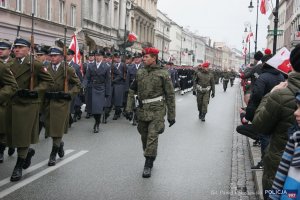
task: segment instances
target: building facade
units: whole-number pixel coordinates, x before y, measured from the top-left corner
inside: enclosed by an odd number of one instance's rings
[[[61,0],[57,1],[45,0],[14,0],[16,1],[3,0],[0,4],[0,38],[7,39],[12,41],[16,38],[18,26],[20,26],[19,35],[30,39],[32,23],[32,13],[34,13],[34,44],[44,44],[48,46],[53,46],[56,40],[64,37],[64,28],[67,27],[67,37],[69,41],[72,34],[81,27],[81,0]]]

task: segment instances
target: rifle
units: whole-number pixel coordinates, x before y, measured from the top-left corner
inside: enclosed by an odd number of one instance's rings
[[[30,79],[30,91],[33,91],[34,85],[34,13],[32,13],[32,22],[31,39],[30,56],[30,74],[31,72]]]
[[[21,22],[21,16],[20,14],[19,24],[17,28],[17,38],[19,35]]]
[[[68,88],[68,79],[67,75],[68,76],[67,72],[68,66],[66,58],[67,54],[66,47],[66,42],[67,26],[67,16],[66,19],[66,23],[64,29],[64,49],[63,47],[64,55],[64,92],[67,93],[69,89]]]

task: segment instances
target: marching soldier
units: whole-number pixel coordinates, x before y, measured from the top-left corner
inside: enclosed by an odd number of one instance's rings
[[[236,75],[236,73],[233,68],[230,70],[230,82],[232,88]]]
[[[160,67],[157,63],[159,50],[152,48],[147,48],[143,50],[145,54],[143,59],[145,66],[137,71],[136,78],[130,86],[128,97],[128,102],[126,110],[126,116],[129,120],[132,116],[131,114],[133,110],[132,106],[134,99],[134,94],[137,94],[140,102],[138,110],[138,126],[137,128],[141,136],[142,143],[143,145],[144,155],[146,159],[143,174],[143,178],[149,178],[151,175],[151,170],[153,166],[153,163],[157,155],[158,139],[159,134],[163,133],[165,128],[164,119],[167,110],[167,117],[170,128],[175,122],[175,95],[173,86],[170,78],[168,72]]]
[[[212,93],[211,96],[213,99],[215,95],[215,83],[214,79],[213,74],[208,71],[208,70],[210,63],[208,62],[204,62],[201,67],[199,67],[195,74],[194,80],[193,95],[197,95],[197,103],[199,114],[199,119],[201,119],[201,121],[205,121],[205,116],[207,112],[207,109],[210,97],[210,93]]]
[[[12,58],[10,56],[11,52],[11,48],[12,44],[9,40],[1,39],[0,42],[0,61],[2,61],[2,63],[7,64],[5,63],[9,63],[11,64],[12,62]]]
[[[91,92],[92,90],[91,83],[87,82],[86,84],[85,91],[85,95],[86,111],[87,112],[86,117],[87,119],[90,118],[91,114],[91,106],[92,96],[91,98],[92,92]],[[95,62],[95,51],[90,51],[88,55],[88,60],[84,65],[83,67],[84,75],[86,75],[86,71],[88,70],[89,65],[93,65]]]
[[[36,59],[45,65],[45,66],[49,64],[51,62],[48,59],[48,52],[45,46],[41,45],[37,45],[39,46],[36,46],[35,51],[36,49]]]
[[[73,68],[63,62],[62,62],[64,58],[62,49],[58,47],[50,47],[49,54],[51,58],[51,63],[48,67],[48,71],[52,76],[54,80],[55,84],[46,92],[45,97],[45,116],[46,134],[52,138],[53,142],[52,149],[49,160],[48,166],[54,166],[56,163],[56,159],[57,153],[61,159],[64,155],[64,143],[62,139],[64,133],[67,133],[68,129],[67,127],[69,114],[70,104],[72,97],[76,95],[80,91],[81,87],[80,81]],[[68,84],[68,91],[64,91],[65,84]]]
[[[16,92],[18,87],[15,79],[10,69],[1,61],[0,62],[0,163],[2,163],[4,159],[4,151],[6,147],[6,132],[5,128],[7,123],[6,118],[7,120],[6,111],[7,104],[10,99],[15,93]],[[4,45],[5,44],[1,43],[0,42],[0,50]]]
[[[111,67],[111,74],[112,86],[111,91],[112,105],[114,105],[115,109],[115,113],[113,117],[113,120],[117,120],[120,116],[122,112],[121,108],[123,107],[123,101],[126,84],[127,72],[127,68],[125,64],[121,62],[120,54],[121,53],[116,51],[115,53],[114,51],[114,63]]]
[[[38,142],[38,128],[39,114],[41,99],[41,94],[51,87],[54,83],[52,78],[47,69],[39,62],[31,59],[29,55],[31,43],[27,40],[19,37],[14,42],[14,50],[15,58],[10,68],[14,75],[18,85],[19,89],[9,105],[8,110],[9,108],[8,115],[7,144],[10,147],[17,147],[18,158],[10,180],[13,181],[17,181],[21,179],[22,175],[22,169],[26,169],[30,166],[32,157],[35,153],[34,149],[29,148],[30,144],[34,144]],[[33,90],[29,89],[33,88]]]
[[[86,87],[89,82],[91,86],[91,99],[92,97],[91,106],[91,113],[93,114],[95,121],[93,128],[94,133],[98,133],[99,132],[99,128],[101,116],[104,112],[105,100],[105,98],[108,98],[111,92],[111,85],[110,68],[108,64],[103,61],[104,52],[100,50],[95,51],[96,58],[96,62],[92,64],[90,64],[87,70],[87,71],[84,82],[84,86]]]
[[[224,67],[224,70],[222,74],[223,88],[224,92],[226,92],[229,80],[230,80],[231,74],[226,67],[225,69]]]

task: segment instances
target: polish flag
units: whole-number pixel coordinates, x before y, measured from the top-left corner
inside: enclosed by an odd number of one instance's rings
[[[278,51],[273,57],[266,62],[269,65],[273,67],[286,74],[288,74],[291,70],[292,72],[292,68],[289,60],[290,54],[289,50],[286,48],[284,47]]]
[[[252,32],[248,33],[248,34],[246,38],[246,43],[249,43],[251,39],[252,36],[253,38],[253,32]]]
[[[129,42],[133,42],[137,41],[137,35],[132,32],[133,33],[129,33],[128,36],[128,40]]]
[[[265,15],[267,12],[269,8],[269,0],[262,0],[260,5],[260,9],[261,13]]]
[[[82,73],[83,71],[81,60],[81,56],[80,54],[78,42],[75,34],[73,34],[72,37],[71,44],[70,42],[69,49],[70,49],[74,51],[75,52],[75,56],[73,58],[73,62],[74,62],[79,65],[80,65],[80,69]]]

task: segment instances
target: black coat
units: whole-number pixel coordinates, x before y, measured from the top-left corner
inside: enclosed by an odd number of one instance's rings
[[[248,104],[246,110],[246,114],[245,118],[250,121],[252,121],[253,120],[255,111],[259,105],[263,97],[272,90],[273,87],[277,85],[281,82],[285,81],[284,77],[283,76],[279,71],[274,68],[270,66],[264,66],[262,69],[262,73],[261,73],[253,86],[253,88],[251,96]]]

